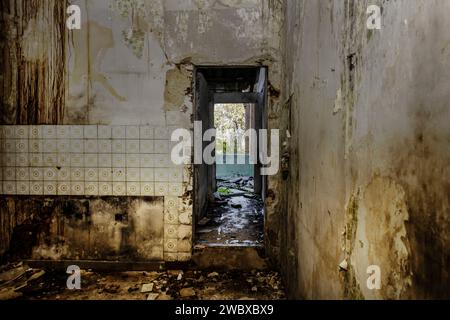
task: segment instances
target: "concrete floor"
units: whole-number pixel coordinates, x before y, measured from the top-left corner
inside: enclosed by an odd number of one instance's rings
[[[197,227],[196,234],[197,243],[202,245],[211,246],[242,246],[246,247],[259,246],[263,246],[264,222],[264,217],[263,204],[261,198],[248,198],[244,196],[238,196],[227,199],[226,203],[215,205],[210,205],[206,218],[206,223]]]

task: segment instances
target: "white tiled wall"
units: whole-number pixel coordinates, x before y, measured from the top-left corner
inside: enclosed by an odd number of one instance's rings
[[[0,126],[1,153],[0,194],[11,195],[75,195],[98,196],[166,196],[177,197],[183,195],[183,168],[172,163],[170,159],[171,144],[170,139],[170,129],[166,127],[132,126],[95,126]]]

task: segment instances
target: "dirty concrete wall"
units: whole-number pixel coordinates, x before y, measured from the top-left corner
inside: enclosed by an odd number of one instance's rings
[[[179,0],[107,0],[101,1],[70,1],[81,8],[82,25],[80,30],[66,31],[65,40],[58,43],[60,63],[64,64],[63,72],[57,73],[66,79],[53,80],[53,87],[61,90],[65,99],[50,106],[45,114],[53,112],[57,115],[40,120],[33,118],[23,122],[4,120],[2,124],[37,124],[62,125],[75,132],[97,130],[97,149],[89,149],[90,158],[97,156],[99,166],[84,165],[82,169],[100,172],[100,165],[105,156],[100,149],[101,140],[114,140],[114,136],[101,138],[100,131],[106,128],[112,132],[126,132],[116,137],[125,146],[120,162],[129,155],[127,143],[140,145],[142,137],[128,138],[126,129],[147,128],[156,135],[143,138],[152,140],[155,151],[165,150],[162,155],[167,158],[170,145],[167,134],[174,128],[192,128],[193,97],[192,92],[193,72],[196,65],[264,65],[269,67],[269,78],[272,90],[269,109],[273,112],[270,124],[274,129],[278,127],[277,111],[281,84],[281,50],[283,7],[280,1],[234,0],[183,1]],[[51,190],[40,197],[56,196],[59,201],[70,201],[75,195],[79,201],[87,200],[90,209],[89,215],[94,227],[71,226],[72,233],[55,233],[57,219],[50,219],[47,234],[46,241],[37,244],[33,252],[40,253],[58,238],[75,244],[77,231],[91,233],[85,245],[92,245],[92,237],[102,238],[104,246],[116,248],[116,257],[123,252],[114,237],[104,237],[98,234],[102,229],[107,235],[109,231],[94,221],[110,221],[117,225],[114,218],[117,213],[106,196],[116,196],[130,215],[146,205],[143,196],[162,197],[164,205],[157,205],[156,221],[145,221],[142,228],[156,224],[163,218],[163,225],[160,229],[164,261],[189,260],[192,247],[192,167],[186,166],[183,171],[182,190],[174,196],[170,191],[170,182],[163,171],[161,181],[156,180],[156,168],[152,167],[155,171],[150,183],[154,188],[144,188],[144,193],[128,188],[127,181],[106,181],[110,187],[105,195],[100,192],[100,178],[92,182],[78,174],[69,187],[62,185],[62,181],[46,182],[44,178],[34,185],[48,185]],[[29,155],[28,166],[14,167],[11,161],[19,159],[21,163],[26,159],[20,150],[3,151],[3,171],[8,173],[8,181],[2,176],[3,186],[7,186],[8,194],[1,199],[15,202],[14,208],[22,208],[23,198],[15,194],[31,189],[33,181],[13,178],[12,172],[47,168],[49,172],[66,169],[53,159],[58,150],[49,157],[50,162],[36,167]],[[15,127],[2,127],[2,140],[21,140],[15,134],[23,129],[27,132],[39,132],[48,129],[64,132],[63,127],[30,127],[25,128]],[[20,227],[23,221],[9,216],[3,219],[5,233],[2,252],[6,252],[15,229]],[[37,21],[57,16],[59,22],[52,24],[64,29],[66,15],[63,7],[55,14],[57,6],[50,4],[47,11]],[[268,220],[275,220],[279,185],[276,177],[272,177],[272,200],[268,205]],[[34,255],[34,257],[64,259],[74,256],[70,244],[67,250],[57,246],[52,249],[59,254]],[[108,259],[112,256],[100,250],[97,255],[88,250],[79,258]],[[58,35],[55,30],[37,30],[37,38],[50,35],[52,39]],[[29,93],[30,99],[38,97],[40,93],[47,92],[46,87],[38,83],[39,90]],[[10,105],[13,112],[27,107],[26,101]],[[75,138],[75,143],[92,144],[88,136]],[[1,45],[8,44],[15,33],[10,30]],[[117,169],[127,176],[127,165],[117,165]],[[24,25],[31,24],[29,17],[20,12]],[[279,240],[274,236],[271,242],[274,248],[279,247]],[[45,81],[56,75],[52,70],[48,70]],[[51,216],[68,214],[54,209]],[[58,135],[48,139],[63,140],[68,137]],[[34,145],[36,139],[29,137],[28,146]],[[14,1],[25,7],[29,1]],[[6,215],[18,214],[13,210],[6,210]],[[138,199],[132,205],[129,201],[129,196]],[[38,106],[38,112],[43,112],[47,106]],[[163,139],[155,137],[158,132],[165,135]],[[146,249],[134,247],[135,252]],[[138,258],[149,258],[145,253]],[[133,169],[143,169],[141,164]],[[30,79],[38,80],[35,76],[30,75]],[[157,149],[157,140],[162,140]]]
[[[450,244],[448,234],[449,227],[450,129],[447,122],[450,117],[450,48],[450,23],[446,14],[450,9],[449,1],[398,0],[394,1],[286,1],[286,86],[285,99],[291,106],[291,138],[290,186],[287,219],[282,258],[291,297],[346,299],[448,298]],[[368,4],[378,4],[382,9],[382,29],[369,31],[366,26]],[[381,270],[381,290],[369,290],[366,283],[369,276],[366,272],[369,265],[378,265]],[[347,271],[339,271],[338,265],[345,259],[348,264]]]

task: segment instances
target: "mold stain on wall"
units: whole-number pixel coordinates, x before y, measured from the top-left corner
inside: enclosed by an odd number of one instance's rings
[[[1,66],[1,117],[0,121],[4,124],[54,124],[61,123],[65,112],[65,86],[60,85],[64,82],[66,72],[65,21],[66,1],[8,1],[1,2],[1,27],[2,31]]]

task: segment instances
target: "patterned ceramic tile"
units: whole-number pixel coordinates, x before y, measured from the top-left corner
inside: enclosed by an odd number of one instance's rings
[[[58,182],[57,187],[57,194],[60,195],[70,195],[71,193],[71,183],[69,182]]]
[[[16,168],[16,180],[19,181],[29,181],[30,179],[30,169],[28,168]]]
[[[113,182],[113,195],[116,196],[125,196],[126,194],[126,183],[124,182]]]
[[[45,139],[56,139],[57,137],[57,127],[53,125],[44,125],[46,126],[42,126],[42,138]]]
[[[126,155],[124,154],[113,154],[112,157],[112,167],[115,168],[121,168],[126,167]]]
[[[130,196],[139,196],[141,195],[140,184],[139,182],[127,182],[127,195]]]
[[[57,152],[60,154],[65,154],[70,153],[71,149],[71,140],[67,139],[60,139],[58,140],[57,141]]]
[[[41,182],[32,182],[34,181],[30,182],[30,194],[33,195],[43,195],[44,192],[43,191],[44,188],[42,180]]]
[[[153,139],[154,137],[154,130],[152,127],[148,126],[141,126],[140,129],[140,139],[143,140]]]
[[[170,167],[170,159],[169,155],[157,154],[158,155],[154,155],[154,167],[157,168],[166,168]]]
[[[108,168],[100,168],[99,171],[99,181],[108,182],[113,180],[112,177],[112,169]]]
[[[71,169],[66,167],[62,168],[60,168],[57,173],[57,180],[60,181],[66,181],[64,182],[70,181],[71,177]]]
[[[18,181],[16,185],[16,193],[19,195],[29,195],[30,193],[30,182],[28,181]]]
[[[84,170],[83,168],[71,168],[71,181],[84,181],[85,177]]]
[[[112,135],[111,127],[109,126],[98,126],[98,138],[101,139],[111,139]]]
[[[14,126],[3,126],[3,138],[6,139],[14,139],[15,137],[15,130]]]
[[[42,168],[31,168],[30,175],[30,180],[35,181],[43,181],[44,177],[43,179],[44,173],[44,169]]]
[[[70,167],[71,163],[71,158],[70,154],[58,154],[58,166],[61,167]]]
[[[155,182],[155,196],[163,196],[168,195],[169,184],[167,183],[165,183]]]
[[[29,139],[29,127],[27,126],[15,126],[15,138],[17,139],[21,139],[25,140]]]
[[[85,139],[84,148],[84,152],[87,153],[93,154],[94,153],[98,153],[98,140],[90,139],[86,140]]]
[[[30,140],[29,143],[29,152],[37,153],[41,153],[43,149],[43,145],[42,140]]]
[[[29,138],[32,139],[42,139],[42,130],[41,126],[30,126],[29,131]]]
[[[16,154],[14,153],[5,153],[7,154],[3,154],[3,158],[2,165],[6,167],[12,167],[16,166]]]
[[[126,140],[126,153],[139,153],[140,145],[140,144],[139,140]]]
[[[3,168],[3,179],[6,181],[15,181],[16,179],[16,171],[14,167],[7,167]]]
[[[85,191],[85,186],[84,182],[71,182],[71,194],[74,195],[81,196],[79,195],[84,195]]]
[[[73,139],[83,139],[84,135],[84,126],[73,125],[71,126],[70,127],[70,138]]]
[[[141,168],[140,171],[140,177],[141,181],[154,181],[154,169],[150,168]]]
[[[68,126],[57,126],[56,131],[57,132],[56,135],[57,139],[67,140],[71,138],[70,127]]]
[[[43,141],[42,152],[45,153],[57,153],[57,140],[55,139],[46,139],[44,140]]]
[[[44,181],[43,186],[44,195],[57,195],[57,182],[51,181]]]
[[[169,262],[177,262],[178,260],[178,253],[174,252],[173,253],[165,252],[164,253],[164,261]]]
[[[155,140],[167,140],[170,138],[169,133],[167,127],[158,127],[154,128],[154,136]]]
[[[100,181],[98,176],[99,172],[98,170],[100,169],[92,168],[86,168],[85,171],[85,181],[92,182]]]
[[[156,168],[155,170],[154,168],[154,181],[157,182],[168,182],[169,180],[169,170],[167,169]]]
[[[43,173],[44,182],[45,181],[56,181],[57,179],[57,169],[53,168],[44,168]]]
[[[154,145],[154,140],[140,140],[140,153],[143,154],[150,154],[154,153],[155,150]]]
[[[171,196],[182,196],[183,194],[183,188],[182,183],[169,183],[169,190],[168,194]]]
[[[85,187],[85,191],[86,195],[92,196],[96,196],[99,195],[99,184],[96,182],[86,182]]]
[[[126,152],[126,140],[112,140],[112,153],[117,154],[125,154]]]
[[[165,224],[169,224],[178,225],[179,224],[178,217],[178,212],[165,212],[164,217],[164,222]]]
[[[80,154],[84,153],[84,141],[81,139],[74,139],[70,140],[70,151],[71,153]]]
[[[16,166],[19,167],[29,167],[30,165],[29,154],[27,153],[17,153],[16,156]]]
[[[20,153],[27,153],[29,149],[28,142],[28,140],[16,140],[16,145],[15,152]]]
[[[4,152],[8,153],[12,153],[16,152],[16,139],[6,139],[3,144],[4,150]]]
[[[124,168],[114,168],[113,171],[113,182],[125,182],[126,180],[126,169]]]
[[[94,153],[96,154],[84,154],[84,166],[86,167],[97,168],[98,166],[98,154]]]
[[[100,182],[99,185],[99,195],[102,196],[106,196],[113,195],[112,186],[112,182]]]
[[[84,167],[84,156],[81,154],[71,154],[71,167],[76,167],[80,168]]]
[[[28,151],[28,140],[16,140],[16,152],[21,153],[29,152]]]
[[[126,127],[124,126],[115,126],[113,127],[112,128],[112,139],[125,139],[126,137]]]
[[[139,182],[140,180],[140,169],[138,168],[127,168],[126,176],[126,180],[129,182]]]
[[[168,240],[164,242],[164,250],[165,252],[174,253],[178,252],[178,240],[174,239],[166,239]]]
[[[7,195],[15,195],[16,193],[16,182],[14,181],[3,181],[3,193]]]
[[[180,253],[180,251],[177,255],[177,261],[182,262],[187,262],[191,261],[192,257],[192,253],[190,252],[184,252]]]
[[[127,126],[126,129],[126,139],[139,139],[140,133],[140,128],[137,126]]]
[[[112,166],[112,155],[110,154],[99,154],[98,156],[99,168],[111,168]]]
[[[47,153],[43,154],[43,166],[48,167],[56,167],[58,164],[58,154],[54,153]]]
[[[155,195],[154,184],[153,182],[142,182],[141,184],[140,182],[141,188],[141,195],[144,196],[153,196]]]
[[[169,154],[169,141],[165,140],[155,140],[154,144],[154,153],[161,154]]]
[[[98,137],[98,133],[97,126],[95,125],[87,125],[89,126],[84,126],[84,138],[87,139],[97,139]]]
[[[112,141],[110,140],[98,140],[98,149],[99,153],[111,153],[112,151]]]
[[[166,224],[164,227],[164,235],[165,239],[178,239],[178,226],[176,225]]]
[[[176,182],[180,183],[183,182],[183,169],[181,168],[172,168],[168,170],[169,174],[168,182]]]
[[[164,208],[166,212],[178,213],[179,210],[180,200],[178,197],[174,197],[166,196],[164,202]]]
[[[126,166],[129,168],[139,168],[140,166],[140,158],[141,158],[139,154],[127,154],[126,157]]]
[[[144,154],[140,156],[140,167],[143,168],[152,168],[154,167],[154,163],[155,159],[154,160],[154,155],[146,154]]]

